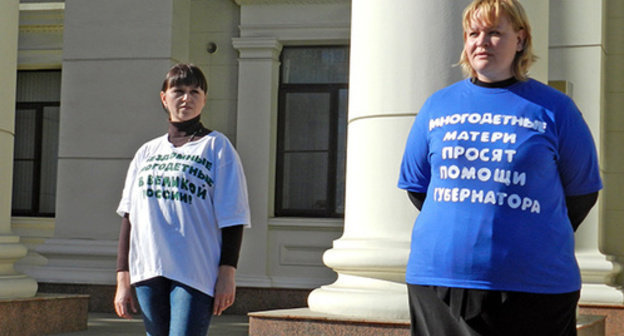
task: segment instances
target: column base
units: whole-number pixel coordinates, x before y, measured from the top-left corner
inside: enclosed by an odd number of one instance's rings
[[[606,256],[602,254],[597,250],[587,250],[583,251],[577,251],[576,255],[581,271],[583,281],[580,300],[580,304],[624,304],[624,293],[619,289],[608,284],[616,284],[613,280],[620,272],[620,267],[618,263],[608,260]]]
[[[15,274],[17,275],[0,275],[0,299],[7,299],[26,298],[33,297],[37,291],[38,286],[37,281],[25,275]]]
[[[580,301],[579,299],[580,304],[624,304],[624,295],[621,290],[615,288],[604,284],[585,284],[585,282],[582,286]]]
[[[342,316],[354,316],[359,318],[409,321],[407,289],[405,284],[350,275],[339,274],[337,282],[314,290],[307,299],[311,311]]]
[[[37,290],[37,283],[34,279],[30,278],[26,275],[20,274],[15,271],[14,266],[16,261],[26,256],[27,250],[25,246],[20,243],[20,237],[12,235],[0,235],[0,299],[24,298],[34,296]]]

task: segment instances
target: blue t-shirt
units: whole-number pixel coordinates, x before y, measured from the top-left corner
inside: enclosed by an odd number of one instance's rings
[[[578,109],[569,97],[535,80],[519,82],[504,88],[486,88],[475,85],[467,79],[434,93],[425,103],[416,118],[408,138],[400,171],[399,188],[428,195],[413,228],[410,254],[406,272],[406,282],[413,284],[539,293],[563,293],[579,290],[581,286],[580,272],[575,258],[573,231],[567,215],[565,197],[593,193],[602,188],[595,146],[591,134]]]

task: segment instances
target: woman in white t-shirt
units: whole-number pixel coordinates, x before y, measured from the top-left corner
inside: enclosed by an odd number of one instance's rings
[[[114,303],[117,314],[124,318],[131,318],[131,312],[137,312],[137,306],[133,298],[131,287],[135,288],[148,335],[206,335],[212,314],[219,315],[233,304],[235,296],[235,272],[241,244],[243,228],[250,225],[248,198],[245,179],[239,156],[224,134],[206,129],[200,122],[200,115],[206,101],[207,83],[200,69],[190,64],[177,64],[170,69],[165,78],[160,94],[162,104],[169,116],[169,128],[167,133],[144,144],[136,153],[129,167],[121,200],[117,212],[123,218],[120,234],[117,273],[117,290]]]

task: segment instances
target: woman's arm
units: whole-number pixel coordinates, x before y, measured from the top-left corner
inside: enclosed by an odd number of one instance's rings
[[[408,191],[408,195],[410,200],[419,211],[421,210],[424,202],[426,198],[426,193],[419,193]]]
[[[227,227],[222,229],[222,237],[221,256],[217,281],[215,288],[215,296],[213,312],[214,315],[221,315],[222,312],[233,304],[235,299],[236,286],[235,279],[235,274],[242,242],[243,230],[243,225]]]
[[[132,318],[131,312],[132,313],[136,314],[138,311],[136,302],[132,293],[130,281],[128,255],[129,251],[129,243],[131,227],[128,213],[126,213],[122,219],[122,221],[119,238],[117,262],[117,286],[114,301],[115,310],[118,316],[124,318],[128,319]]]
[[[568,216],[574,231],[576,231],[591,209],[595,204],[597,200],[598,196],[598,191],[593,193],[576,196],[570,196],[566,197],[566,204],[568,211]]]
[[[229,265],[235,268],[237,267],[238,260],[241,246],[242,242],[243,232],[243,225],[236,225],[228,227],[222,229],[222,241],[221,252],[220,265]]]
[[[117,265],[116,270],[117,272],[124,271],[129,271],[129,264],[128,259],[129,249],[129,245],[131,226],[129,218],[129,214],[126,213],[122,219],[119,237],[118,244]]]

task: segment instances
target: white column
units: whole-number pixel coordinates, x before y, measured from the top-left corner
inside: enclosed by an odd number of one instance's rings
[[[15,94],[17,67],[19,0],[5,0],[0,3],[0,61],[0,77],[4,83],[0,92],[0,188],[1,192],[0,197],[0,299],[30,297],[34,296],[37,290],[37,282],[33,279],[18,273],[14,269],[14,263],[27,254],[27,249],[20,242],[20,237],[13,234],[11,230],[11,207],[13,160],[15,104]]]
[[[538,59],[531,67],[529,71],[529,76],[546,84],[548,83],[549,55],[549,19],[550,7],[548,1],[538,0],[520,0],[520,1],[526,12],[532,29],[532,38],[533,50]]]
[[[310,309],[319,312],[365,317],[406,319],[409,315],[404,277],[412,226],[417,213],[409,201],[406,192],[397,188],[399,168],[406,139],[414,117],[427,97],[435,91],[462,78],[460,68],[452,66],[458,62],[462,44],[461,13],[469,1],[358,0],[352,3],[351,45],[345,224],[344,233],[324,255],[324,262],[340,275],[336,282],[313,291],[308,300]]]
[[[277,106],[277,94],[279,79],[279,57],[282,46],[276,39],[266,38],[235,38],[232,43],[239,53],[238,104],[237,119],[237,133],[236,146],[244,167],[248,183],[252,228],[245,233],[239,268],[241,271],[237,274],[238,286],[271,286],[271,281],[267,274],[267,253],[268,218],[272,216],[273,184],[274,173]]]
[[[620,144],[624,144],[624,114],[621,109],[624,104],[624,40],[621,35],[624,30],[624,1],[607,1],[604,8],[606,22],[605,45],[606,49],[605,64],[605,113],[602,118],[602,133],[604,142],[601,151],[603,174],[605,188],[602,192],[602,207],[600,213],[601,225],[599,234],[600,250],[604,253],[609,255],[609,260],[616,264],[608,278],[608,283],[613,286],[617,286],[621,290],[624,285],[624,246],[621,241],[624,236],[624,203],[621,199],[621,194],[624,189],[624,147]]]
[[[574,99],[590,129],[601,157],[601,167],[604,173],[607,168],[606,145],[603,124],[605,117],[603,104],[606,87],[605,76],[613,76],[619,72],[604,67],[604,52],[606,48],[604,39],[605,1],[550,1],[550,47],[550,59],[549,76],[551,80],[564,80],[571,84],[568,94]],[[624,304],[624,296],[622,291],[609,285],[616,285],[615,280],[622,276],[620,260],[613,259],[609,261],[604,253],[618,253],[614,246],[621,246],[620,230],[613,231],[613,217],[606,216],[601,208],[604,204],[604,199],[608,194],[603,190],[599,201],[589,214],[576,233],[576,253],[583,281],[580,303]],[[613,184],[605,187],[614,188]],[[568,24],[576,21],[575,25]]]

